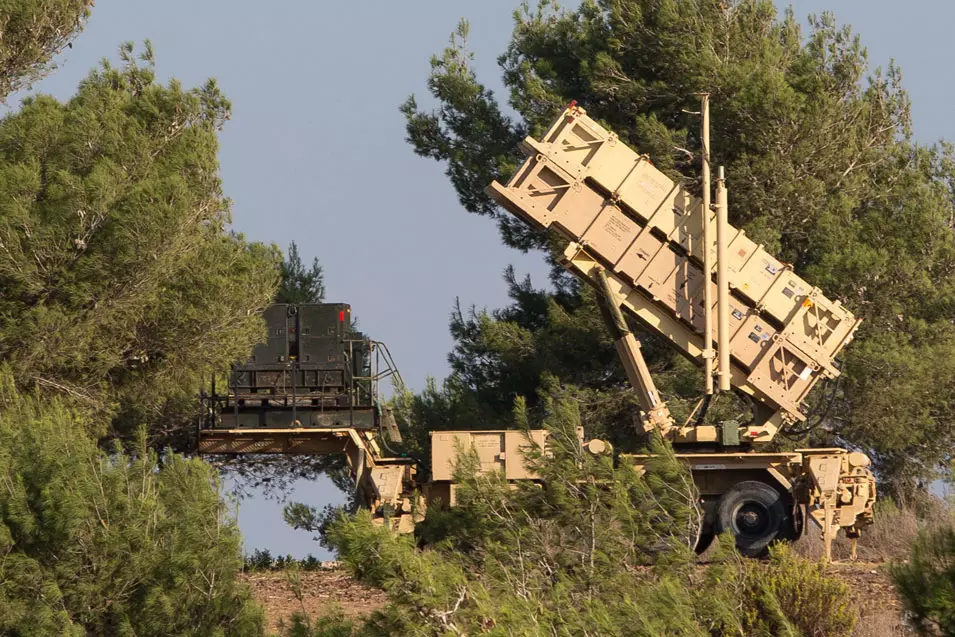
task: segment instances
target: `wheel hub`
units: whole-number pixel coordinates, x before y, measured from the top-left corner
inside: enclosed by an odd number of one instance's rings
[[[738,533],[742,533],[748,535],[759,535],[767,530],[770,522],[770,515],[766,508],[760,504],[755,502],[745,502],[738,507],[734,516],[734,524]]]

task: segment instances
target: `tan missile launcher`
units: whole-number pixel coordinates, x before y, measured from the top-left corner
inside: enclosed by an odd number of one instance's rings
[[[691,360],[705,364],[706,285],[711,286],[711,312],[716,313],[717,283],[714,271],[706,277],[703,202],[652,165],[649,158],[634,151],[575,106],[567,110],[539,141],[528,137],[522,146],[528,158],[506,186],[494,182],[488,191],[502,206],[535,227],[552,229],[567,239],[563,265],[600,289],[599,272],[606,272],[607,284],[622,309],[650,330],[663,335]],[[832,358],[850,341],[859,321],[837,301],[832,301],[747,237],[744,231],[727,225],[722,235],[726,261],[728,337],[720,351],[729,354],[729,373],[720,372],[733,386],[756,399],[761,406],[755,423],[738,431],[742,442],[770,442],[779,427],[806,418],[799,405],[819,379],[839,375]],[[710,260],[716,262],[717,242],[710,243]],[[715,225],[716,210],[709,210],[710,221]],[[712,337],[720,341],[716,325],[712,326]],[[733,439],[736,432],[727,432],[726,439]]]
[[[843,527],[853,539],[871,518],[876,488],[866,455],[837,449],[802,450],[794,453],[759,453],[780,429],[807,419],[801,404],[818,380],[840,374],[832,360],[851,340],[859,322],[840,302],[831,300],[726,221],[728,196],[721,168],[717,181],[715,206],[710,205],[708,98],[703,96],[703,200],[653,166],[648,156],[635,152],[572,103],[540,139],[526,138],[521,147],[527,158],[507,184],[492,183],[487,191],[500,205],[535,228],[548,229],[566,241],[561,265],[598,289],[607,308],[619,355],[639,398],[645,429],[655,428],[679,446],[696,452],[680,454],[692,469],[707,514],[700,545],[717,533],[732,530],[742,551],[758,555],[772,540],[796,537],[807,514],[822,526],[828,552],[835,531]],[[676,424],[658,392],[624,314],[651,332],[667,338],[678,350],[705,369],[707,394],[712,394],[714,372],[722,391],[734,388],[753,400],[751,422]],[[774,509],[782,501],[786,515]]]

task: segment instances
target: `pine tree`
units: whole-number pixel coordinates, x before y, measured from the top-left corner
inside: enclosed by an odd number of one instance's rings
[[[147,422],[156,441],[185,447],[192,435],[183,428],[195,412],[195,393],[205,375],[245,356],[264,331],[258,312],[267,305],[277,285],[278,249],[249,241],[229,230],[229,201],[223,196],[217,161],[217,132],[229,117],[230,105],[213,81],[189,90],[173,80],[167,87],[156,84],[152,49],[148,42],[138,61],[130,44],[122,46],[120,68],[106,62],[81,83],[77,95],[63,103],[43,94],[25,99],[21,109],[0,121],[0,302],[0,359],[13,363],[19,386],[63,394],[114,413],[113,429],[121,433]]]
[[[89,432],[103,427],[94,413],[58,397],[19,394],[8,366],[0,367],[0,475],[5,476],[0,491],[0,591],[0,633],[18,635],[125,635],[154,636],[180,634],[215,636],[263,635],[263,617],[248,589],[235,580],[243,564],[241,538],[233,513],[225,506],[214,469],[200,460],[187,460],[169,453],[161,459],[147,447],[144,431],[128,452],[116,444],[110,453],[102,452]]]
[[[281,283],[274,302],[291,304],[310,303],[321,303],[325,297],[324,275],[317,258],[314,258],[311,267],[306,269],[300,257],[296,243],[293,241],[289,246],[287,255],[280,265],[281,277]]]
[[[93,0],[4,0],[0,5],[0,32],[4,33],[0,45],[0,103],[12,93],[25,88],[51,70],[53,57],[65,47],[72,47],[72,40],[82,29],[93,5]]]
[[[74,98],[64,104],[44,95],[25,99],[22,108],[0,122],[0,395],[0,633],[18,635],[263,635],[263,615],[236,577],[242,564],[241,541],[234,517],[224,505],[214,471],[200,461],[152,451],[142,428],[128,450],[116,443],[108,454],[98,444],[111,426],[140,422],[192,392],[203,367],[228,360],[258,338],[259,325],[251,310],[271,298],[275,251],[227,232],[227,202],[221,195],[216,162],[216,133],[230,108],[213,83],[193,90],[155,84],[149,43],[141,66],[133,58],[132,46],[124,45],[120,70],[106,64],[87,78]],[[93,2],[61,0],[0,1],[0,100],[50,70],[54,53],[69,43],[83,25]]]
[[[892,565],[891,576],[905,608],[921,635],[955,635],[955,554],[955,528],[950,523],[923,530],[913,544],[909,559]]]

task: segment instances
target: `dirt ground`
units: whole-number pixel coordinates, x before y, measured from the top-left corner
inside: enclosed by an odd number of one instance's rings
[[[852,586],[854,600],[860,612],[860,620],[854,632],[854,637],[908,637],[917,634],[903,621],[903,608],[886,571],[886,563],[843,562],[830,565],[829,569]]]
[[[251,585],[255,598],[265,607],[269,632],[277,632],[280,619],[288,621],[294,612],[304,610],[313,618],[332,611],[337,605],[349,618],[365,615],[384,606],[386,598],[382,591],[367,587],[353,580],[343,569],[333,563],[319,570],[300,572],[302,600],[297,599],[284,571],[266,571],[243,574],[242,578]]]
[[[342,569],[333,563],[318,571],[301,572],[303,600],[297,600],[283,570],[251,573],[242,576],[250,584],[257,600],[265,606],[270,631],[277,632],[280,619],[288,620],[294,612],[304,610],[314,617],[330,611],[337,605],[347,616],[355,617],[367,614],[384,606],[386,600],[383,592],[357,583]],[[909,637],[915,633],[905,627],[902,617],[902,606],[881,563],[834,563],[829,569],[851,584],[860,613],[860,621],[854,634],[857,637]]]

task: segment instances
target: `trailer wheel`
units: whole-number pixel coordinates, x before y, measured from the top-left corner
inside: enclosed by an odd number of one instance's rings
[[[786,525],[784,529],[785,538],[793,542],[800,540],[804,536],[808,512],[806,504],[799,504],[794,506],[791,512],[787,517]]]
[[[711,545],[716,535],[711,531],[701,533],[694,548],[695,554],[700,555],[706,551]]]
[[[718,505],[716,519],[717,534],[730,530],[736,539],[736,547],[744,555],[750,557],[760,557],[766,554],[769,546],[774,540],[783,536],[786,517],[786,511],[781,495],[776,489],[765,483],[757,481],[744,481],[735,485],[722,496]]]

